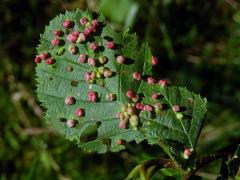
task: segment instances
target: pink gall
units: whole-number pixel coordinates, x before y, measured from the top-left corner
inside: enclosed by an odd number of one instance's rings
[[[92,25],[96,27],[100,24],[99,23],[97,19],[93,19],[95,20],[92,20]]]
[[[51,42],[53,46],[58,46],[60,44],[60,40],[58,38],[54,38]]]
[[[74,32],[70,33],[67,37],[68,41],[72,42],[76,42],[78,38],[80,33],[78,32]]]
[[[76,54],[78,50],[76,46],[74,45],[69,45],[68,50],[71,54]]]
[[[45,60],[45,64],[50,65],[52,65],[54,62],[53,58],[48,58]]]
[[[89,36],[91,34],[91,30],[89,28],[85,28],[83,32],[85,36]]]
[[[193,151],[193,149],[187,148],[186,148],[183,153],[183,158],[185,159],[189,159],[189,158],[191,155]]]
[[[75,127],[76,123],[76,121],[71,119],[68,119],[66,123],[67,127],[71,128]]]
[[[180,111],[180,106],[178,105],[173,105],[172,108],[173,112],[177,112]]]
[[[153,107],[150,105],[145,105],[143,109],[145,111],[153,111]]]
[[[116,142],[116,144],[120,145],[124,145],[125,143],[125,141],[121,139],[118,139]]]
[[[86,25],[88,23],[88,19],[86,17],[82,17],[80,20],[80,24],[82,25]]]
[[[144,105],[143,104],[138,102],[139,103],[136,103],[135,107],[137,108],[135,109],[142,110],[144,109]]]
[[[88,64],[91,66],[96,66],[96,60],[93,58],[88,58]]]
[[[91,102],[96,102],[97,100],[97,96],[96,92],[92,91],[91,90],[88,94],[88,100]]]
[[[122,120],[120,120],[119,124],[119,128],[124,129],[126,129],[126,121]]]
[[[75,111],[75,115],[79,117],[82,117],[84,114],[84,110],[81,108],[77,108]]]
[[[125,61],[125,57],[121,55],[117,57],[117,61],[119,64],[123,64]]]
[[[156,93],[156,92],[152,94],[152,99],[158,99],[159,96],[158,93]]]
[[[73,24],[73,22],[69,20],[64,20],[63,25],[63,27],[67,28],[71,28],[71,27]]]
[[[148,84],[151,85],[155,84],[155,79],[152,77],[148,77],[147,80]]]
[[[92,78],[91,77],[91,73],[87,72],[84,74],[84,78],[86,82],[89,82]]]
[[[74,97],[70,96],[69,96],[65,98],[65,104],[68,105],[73,105],[76,101]]]
[[[96,27],[92,25],[87,28],[93,33],[97,32],[96,31]]]
[[[53,33],[55,36],[60,36],[62,33],[62,31],[58,30],[54,30]]]
[[[159,102],[154,105],[155,110],[159,110],[162,109],[162,104]]]
[[[126,94],[126,96],[130,99],[134,97],[135,97],[135,93],[131,90],[128,90]]]
[[[136,80],[141,80],[141,74],[138,72],[134,72],[133,74],[133,78]]]
[[[112,76],[112,71],[107,69],[105,69],[103,73],[104,77],[107,77],[105,78],[110,77]]]
[[[45,59],[49,57],[49,53],[45,52],[43,53],[42,53],[38,56],[42,59]]]
[[[159,80],[158,83],[160,86],[165,87],[167,84],[167,80]]]
[[[87,55],[82,53],[82,54],[79,55],[78,62],[81,63],[85,63],[87,59]]]
[[[157,65],[159,61],[157,57],[152,56],[151,63],[152,61],[152,65]]]
[[[115,47],[115,43],[112,41],[107,41],[106,43],[106,47],[109,49],[113,49]]]
[[[89,48],[93,50],[94,51],[96,51],[98,48],[98,44],[95,42],[93,42],[89,44]]]

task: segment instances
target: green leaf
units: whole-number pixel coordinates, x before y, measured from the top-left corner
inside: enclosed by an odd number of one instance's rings
[[[45,119],[49,122],[51,126],[57,129],[65,135],[67,139],[71,140],[77,143],[79,147],[87,151],[96,151],[100,153],[104,153],[108,150],[116,152],[125,148],[124,143],[135,141],[139,143],[144,140],[147,139],[150,144],[154,144],[160,141],[173,141],[184,145],[189,148],[194,148],[201,128],[202,121],[206,112],[206,99],[202,99],[199,95],[195,95],[184,88],[172,87],[168,87],[157,85],[150,85],[146,82],[146,78],[152,75],[152,66],[151,62],[152,56],[150,48],[147,43],[140,44],[135,34],[131,34],[127,31],[116,33],[106,24],[103,16],[87,11],[76,10],[72,12],[67,12],[54,18],[46,28],[40,39],[40,43],[37,49],[38,53],[38,57],[46,52],[54,59],[53,64],[46,64],[47,60],[43,59],[36,67],[37,95],[39,100],[46,109],[46,114]],[[74,32],[82,32],[87,28],[92,26],[92,19],[98,19],[99,25],[93,33],[83,42],[71,42],[66,38]],[[146,105],[153,105],[159,101],[165,107],[158,112],[155,108],[153,112],[148,112],[135,109],[136,102],[142,103]],[[96,60],[96,65],[90,66],[88,63],[78,62],[79,56],[83,53]],[[179,105],[184,109],[177,113],[183,113],[183,119],[179,120],[176,117],[176,113],[172,111],[172,105]],[[125,119],[126,128],[119,128],[119,124],[123,118],[116,117],[117,113],[121,113]],[[92,90],[97,97],[96,102],[89,101],[88,94]],[[132,99],[127,97],[126,94],[130,89],[139,98]],[[74,25],[70,28],[62,27],[65,20],[70,20]],[[133,75],[136,71],[142,75],[142,80],[134,80]],[[106,43],[111,40],[116,44],[113,49],[107,48]],[[84,78],[86,72],[96,75],[89,81]],[[117,57],[121,55],[126,58],[123,64],[118,64]],[[85,25],[80,25],[80,19],[84,17],[90,21]],[[160,98],[153,100],[151,97],[153,92],[159,92]],[[77,116],[75,112],[77,108],[81,108],[84,112],[82,116]],[[55,38],[60,39],[60,44],[56,46],[52,45],[52,40]],[[69,104],[65,103],[66,97],[73,97],[75,101]],[[88,47],[94,42],[99,46],[96,51]],[[113,73],[109,76],[105,76],[101,69],[107,70]],[[58,36],[53,34],[53,30],[60,30],[62,35]],[[74,53],[68,50],[73,46],[78,50]],[[69,120],[73,120],[74,124],[72,127],[68,125]],[[106,62],[101,62],[101,57],[105,57]],[[131,111],[125,112],[124,108],[128,107]],[[114,98],[109,101],[109,94]],[[138,116],[140,119],[137,123]]]
[[[135,167],[133,169],[125,179],[126,180],[140,180],[141,179],[140,176],[140,172],[141,164],[140,164]]]
[[[206,107],[207,100],[200,97],[200,96],[190,92],[186,88],[176,87],[163,87],[156,85],[150,87],[145,83],[141,87],[140,92],[143,92],[145,97],[142,102],[154,105],[159,102],[163,105],[163,110],[159,114],[159,115],[154,117],[150,114],[146,112],[142,112],[140,115],[143,120],[143,127],[147,138],[150,144],[154,144],[161,140],[165,140],[176,141],[184,144],[185,148],[190,148],[194,149],[200,132],[203,120],[207,110]],[[171,109],[175,105],[180,106],[180,112],[183,116],[182,120],[177,118],[177,114]],[[159,92],[160,96],[159,100],[152,100],[151,95],[155,92]]]

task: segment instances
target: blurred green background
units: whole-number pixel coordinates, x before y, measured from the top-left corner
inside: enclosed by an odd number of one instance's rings
[[[83,153],[74,143],[65,140],[63,136],[54,130],[49,128],[42,118],[43,113],[36,98],[35,89],[35,73],[34,66],[35,48],[39,42],[39,35],[52,18],[61,12],[78,8],[102,12],[114,29],[121,30],[130,27],[133,32],[137,32],[139,39],[148,41],[154,54],[159,58],[161,63],[155,70],[159,78],[167,78],[174,85],[185,86],[190,90],[198,93],[208,98],[208,115],[202,130],[197,149],[199,155],[212,151],[234,142],[240,138],[239,104],[240,98],[240,2],[236,0],[214,0],[208,1],[186,0],[60,0],[0,0],[0,136],[0,179],[62,179],[111,180],[124,179],[134,166],[146,159],[161,155],[159,147],[151,147],[144,143],[140,145],[131,144],[128,149],[117,154],[109,153],[103,155]],[[220,161],[216,161],[201,170],[201,174],[209,179],[214,178],[219,172]],[[160,175],[154,177],[159,180]]]

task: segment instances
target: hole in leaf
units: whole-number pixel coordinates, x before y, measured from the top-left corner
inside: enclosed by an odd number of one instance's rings
[[[53,79],[53,77],[50,77],[49,80],[52,81]]]
[[[170,129],[166,126],[164,126],[164,130],[168,130]]]
[[[117,75],[116,72],[112,72],[112,74],[110,78],[116,76]]]
[[[62,31],[61,30],[59,36],[62,37],[64,36],[64,32]]]
[[[167,104],[162,104],[162,110],[168,110],[169,109],[169,105]]]
[[[188,120],[191,121],[192,117],[192,116],[184,114],[183,115],[184,117],[183,118],[184,120]]]
[[[92,15],[93,19],[97,19],[98,18],[98,14],[95,12],[93,12]]]
[[[59,121],[62,122],[66,122],[68,120],[65,118],[59,118]]]
[[[78,86],[78,81],[74,80],[72,81],[71,82],[71,86],[76,87]]]
[[[124,64],[129,65],[134,64],[134,60],[129,58],[125,58],[125,60]]]
[[[180,107],[180,111],[182,112],[187,110],[187,108],[185,107]]]
[[[99,52],[103,52],[105,48],[103,46],[99,46],[97,50]]]
[[[102,138],[102,143],[106,145],[108,150],[109,151],[110,151],[111,143],[111,139],[109,138],[104,138],[103,140]]]
[[[59,46],[64,46],[65,45],[65,41],[64,40],[60,40]]]
[[[164,98],[164,97],[161,93],[158,97],[158,99],[160,99]]]
[[[97,120],[96,125],[98,129],[101,125],[101,122],[99,121],[98,122]]]
[[[123,48],[123,45],[121,44],[115,44],[115,48],[118,49]]]
[[[143,100],[144,96],[144,94],[142,93],[138,93],[139,101],[140,102]]]
[[[68,67],[67,65],[66,71],[68,72],[72,72],[73,71],[73,67],[69,65]]]
[[[68,29],[66,29],[66,33],[67,35],[70,34],[71,31]]]
[[[108,41],[113,41],[113,38],[112,38],[108,36],[105,36],[102,38]]]
[[[92,35],[88,37],[88,41],[90,42],[94,42],[95,41],[94,36],[95,35]]]

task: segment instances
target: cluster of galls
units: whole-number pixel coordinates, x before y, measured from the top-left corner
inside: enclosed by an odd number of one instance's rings
[[[125,127],[126,129],[129,121],[129,124],[133,130],[137,130],[138,128],[139,122],[139,118],[136,114],[137,112],[135,106],[135,104],[132,104],[128,103],[127,105],[123,105],[122,107],[122,111],[117,114],[117,116],[120,120],[119,124],[119,128],[125,129]]]
[[[67,36],[67,40],[71,43],[73,43],[68,46],[68,50],[71,54],[75,54],[79,51],[78,50],[77,46],[74,45],[74,43],[81,43],[86,41],[87,39],[91,34],[96,32],[98,27],[99,27],[99,22],[95,19],[90,22],[89,21],[87,18],[84,17],[80,19],[80,24],[84,26],[86,26],[85,27],[83,31],[84,32],[74,31],[72,29],[74,25],[74,22],[70,20],[64,20],[63,24],[62,25],[67,31],[71,31],[70,32]],[[51,41],[51,43],[54,47],[59,46],[61,46],[65,43],[61,43],[62,39],[61,37],[64,36],[64,32],[61,30],[54,30],[53,33],[54,37]],[[41,60],[46,59],[45,64],[46,62],[46,64],[50,65],[54,63],[54,60],[51,58],[41,58],[45,55],[43,54],[48,54],[46,55],[50,56],[48,52],[41,54],[35,58],[35,62],[37,63],[41,63]],[[65,48],[64,47],[60,47],[57,51],[57,55],[61,55],[65,52]],[[89,48],[96,50],[98,47],[96,43],[90,43]]]
[[[78,61],[80,63],[88,63],[88,65],[94,68],[91,72],[87,72],[84,74],[84,78],[87,83],[94,84],[98,84],[101,86],[105,85],[104,84],[104,79],[112,77],[113,73],[109,68],[103,66],[108,62],[108,61],[107,57],[103,56],[98,57],[98,59],[89,57],[85,54],[84,53],[80,54]],[[116,61],[117,63],[122,64],[125,62],[125,58],[121,55],[119,55],[118,57],[117,55]],[[95,44],[91,44],[89,45],[94,46],[90,48],[96,47]],[[112,43],[110,48],[114,48],[111,46],[113,45]]]
[[[156,116],[160,115],[161,111],[163,110],[163,106],[160,102],[156,102],[154,105],[148,104],[144,104],[140,102],[139,101],[139,95],[137,95],[134,91],[130,90],[129,89],[126,93],[126,97],[127,96],[129,100],[133,101],[133,103],[129,103],[126,105],[122,105],[122,108],[120,113],[119,111],[116,115],[116,117],[120,119],[119,124],[119,128],[125,129],[126,128],[129,126],[130,127],[134,130],[137,130],[139,127],[140,122],[139,121],[139,113],[140,115],[141,111],[145,111],[155,113]],[[184,119],[183,118],[183,114],[180,111],[180,106],[178,105],[172,105],[172,110],[175,114],[177,119],[180,120]],[[159,99],[159,93],[155,92],[154,92],[151,97],[154,101],[155,100]]]
[[[97,19],[92,20],[92,22],[88,22],[90,21],[85,17],[82,17],[79,22],[84,28],[83,32],[77,31],[71,31],[67,36],[67,40],[72,43],[81,43],[87,40],[88,37],[97,31],[98,26],[99,28],[99,23]],[[53,31],[54,37],[51,42],[53,46],[58,46],[61,44],[61,40],[60,37],[63,36],[64,32],[60,30],[55,30]],[[63,25],[62,23],[63,27],[67,30],[71,30],[73,28],[74,24],[74,22],[70,20],[66,19],[68,20],[64,20]],[[77,49],[76,46],[72,45],[69,45],[68,49],[70,53],[75,54],[77,53]]]
[[[106,78],[110,78],[113,74],[113,72],[109,69],[105,67],[104,66],[105,63],[107,63],[107,58],[103,56],[100,56],[97,62],[94,58],[88,58],[87,62],[88,62],[89,65],[94,67],[94,68],[91,72],[87,72],[84,74],[84,78],[86,82],[92,84],[96,84],[94,83],[101,85],[99,86],[103,86],[104,84],[104,79]],[[87,56],[82,54],[82,56],[85,56],[85,59],[87,58],[86,57]],[[86,60],[85,61],[80,61],[83,63],[85,63]],[[79,56],[81,57],[81,55]],[[82,58],[81,60],[83,60]]]
[[[45,53],[42,53],[38,56],[35,58],[35,63],[42,63],[40,62],[44,61],[44,63],[48,65],[52,65],[54,62],[54,60],[48,52],[43,52]]]

